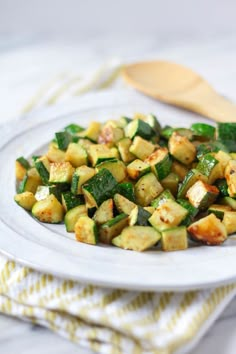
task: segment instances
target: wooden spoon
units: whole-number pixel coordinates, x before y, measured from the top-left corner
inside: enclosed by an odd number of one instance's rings
[[[218,122],[236,122],[236,106],[220,95],[200,76],[190,69],[178,64],[164,61],[153,61],[149,62],[143,62],[127,65],[123,70],[123,76],[128,83],[138,90],[149,96],[150,96],[170,104],[181,107],[200,114]]]

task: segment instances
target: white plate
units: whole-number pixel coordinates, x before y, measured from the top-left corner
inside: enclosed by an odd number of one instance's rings
[[[72,101],[68,104],[41,111],[2,129],[0,133],[0,159],[1,163],[0,176],[1,186],[0,211],[0,246],[1,252],[22,263],[42,271],[68,278],[110,287],[149,290],[173,290],[178,291],[186,289],[201,288],[217,285],[236,279],[236,239],[233,235],[224,245],[216,247],[194,247],[184,251],[166,253],[152,250],[142,253],[127,251],[109,246],[92,246],[80,243],[75,241],[73,234],[66,233],[64,225],[52,225],[39,223],[26,212],[14,203],[13,198],[15,191],[14,161],[17,156],[23,155],[28,157],[43,150],[55,133],[71,122],[77,122],[85,125],[92,120],[105,120],[109,118],[116,118],[123,114],[128,116],[138,111],[145,113],[153,112],[159,116],[162,124],[172,124],[178,126],[187,126],[193,122],[206,120],[197,116],[159,103],[134,93],[119,91],[114,93],[107,93],[91,94]]]

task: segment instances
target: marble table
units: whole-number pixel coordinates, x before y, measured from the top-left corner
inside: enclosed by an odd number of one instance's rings
[[[62,48],[57,45],[38,45],[28,50],[26,44],[21,48],[18,40],[14,54],[6,45],[0,45],[0,95],[5,97],[0,106],[0,120],[13,118],[18,112],[29,92],[34,92],[36,83],[43,83],[46,75],[69,65],[71,69],[78,67],[84,68],[88,62],[101,62],[115,56],[124,61],[131,61],[137,58],[161,58],[170,59],[190,66],[199,72],[205,77],[223,94],[236,102],[236,92],[235,88],[236,82],[236,47],[235,36],[231,36],[208,41],[201,40],[193,43],[171,43],[161,42],[155,39],[132,41],[132,46],[129,45],[129,40],[102,39],[92,43],[86,47],[77,45],[76,48],[68,44]],[[85,350],[62,338],[46,329],[5,316],[0,314],[0,354],[14,354],[18,352],[22,354],[66,354],[71,353],[92,354],[92,351]],[[225,310],[191,354],[236,354],[236,298]],[[46,61],[41,61],[39,55],[43,50],[51,53],[45,57]],[[18,71],[11,70],[14,66],[16,61],[18,65]],[[60,63],[54,61],[60,52]],[[9,103],[15,101],[15,106]],[[44,62],[48,64],[47,69]],[[29,58],[32,63],[31,67]]]

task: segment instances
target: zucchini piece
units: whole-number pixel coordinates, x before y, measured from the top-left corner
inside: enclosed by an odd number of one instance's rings
[[[70,162],[73,167],[79,167],[83,165],[87,165],[88,162],[87,153],[84,148],[80,145],[76,143],[70,143],[67,148],[65,156],[65,161]]]
[[[212,153],[212,154],[216,160],[218,160],[221,165],[222,169],[222,176],[221,178],[225,177],[224,176],[225,169],[227,165],[232,158],[231,158],[230,154],[220,150],[221,151],[215,152],[217,153]]]
[[[209,142],[200,144],[196,147],[197,151],[197,159],[201,159],[204,155],[208,153],[213,152],[223,151],[227,153],[229,152],[226,146],[221,143],[222,142],[216,141],[211,141],[213,142]]]
[[[26,159],[22,156],[21,156],[16,159],[17,163],[18,161],[20,165],[26,169],[24,170],[27,170],[31,167],[30,164],[27,159]]]
[[[87,216],[81,216],[77,221],[74,227],[76,240],[82,242],[82,243],[93,244],[93,245],[97,244],[98,240],[98,232],[97,227],[94,220],[93,220]]]
[[[49,182],[57,184],[58,183],[71,183],[73,172],[74,174],[74,169],[70,162],[64,162],[60,163],[51,163],[50,167],[50,171]]]
[[[228,192],[230,197],[236,197],[236,160],[230,160],[227,165],[225,169],[225,176],[228,186]]]
[[[86,152],[88,153],[88,151],[91,145],[96,145],[88,139],[84,138],[79,138],[78,143],[79,145],[83,147]]]
[[[118,150],[120,154],[121,158],[125,163],[129,163],[135,159],[135,157],[129,150],[130,147],[132,143],[132,140],[129,138],[124,138],[117,142],[117,144]]]
[[[142,226],[146,226],[150,225],[148,221],[152,214],[140,206],[136,205],[132,210],[129,216],[129,225],[131,226],[138,225]]]
[[[113,152],[105,145],[99,144],[95,144],[97,145],[90,145],[88,149],[88,156],[90,163],[91,161],[92,166],[94,166],[104,161],[114,159],[114,152]]]
[[[113,218],[113,200],[110,198],[102,203],[98,209],[96,211],[93,217],[97,225],[98,224],[103,224]]]
[[[188,211],[183,207],[176,202],[170,199],[161,204],[155,211],[149,219],[150,224],[156,229],[159,231],[161,231],[177,226],[184,220],[188,213]]]
[[[152,215],[154,213],[155,209],[154,207],[150,206],[148,207],[144,207],[143,209],[147,211]]]
[[[228,205],[230,207],[234,210],[236,210],[236,200],[230,197],[227,196],[225,197],[221,199],[220,198],[220,203],[224,205]]]
[[[63,132],[59,132],[55,133],[55,136],[57,144],[59,149],[65,151],[70,143],[72,142],[72,135],[65,131],[61,131]]]
[[[118,183],[123,181],[126,177],[127,175],[126,171],[126,167],[122,161],[115,159],[111,160],[108,160],[96,165],[96,172],[99,172],[100,170],[105,168],[105,169],[109,170]]]
[[[178,199],[177,202],[179,204],[183,207],[188,211],[188,213],[185,218],[181,223],[181,225],[188,226],[192,223],[196,215],[198,214],[199,210],[200,209],[196,208],[190,203],[187,200],[183,199]]]
[[[18,158],[17,158],[15,162],[15,171],[16,179],[19,181],[21,181],[24,177],[27,171],[30,167],[30,165],[28,161],[22,156]]]
[[[112,244],[116,246],[121,248],[126,249],[137,251],[143,251],[148,249],[152,247],[157,244],[157,242],[161,239],[161,235],[158,231],[153,228],[149,226],[131,226],[125,228],[120,235],[116,237],[112,240]]]
[[[151,154],[146,158],[145,162],[149,164],[151,167],[152,172],[157,176],[158,180],[162,180],[170,173],[171,169],[172,161],[169,154],[168,149],[164,147],[165,148],[160,148]]]
[[[117,193],[114,195],[114,199],[115,205],[119,213],[124,213],[128,215],[130,215],[130,214],[134,207],[135,209],[136,204],[132,202],[128,199],[123,196],[123,195]]]
[[[196,156],[196,149],[194,145],[189,141],[187,137],[183,136],[176,132],[174,132],[171,136],[169,140],[168,145],[170,153],[175,159],[179,161],[185,165],[188,165],[193,162]]]
[[[147,173],[151,171],[151,167],[147,163],[142,161],[138,159],[136,159],[127,166],[127,171],[128,175],[130,178],[135,180],[139,178]]]
[[[155,147],[153,144],[144,139],[139,136],[135,136],[135,137],[131,146],[130,147],[129,151],[139,159],[142,160],[144,160],[154,151]]]
[[[213,214],[211,214],[201,219],[190,225],[187,229],[190,234],[192,239],[207,245],[218,245],[223,243],[227,238],[227,231],[225,225]]]
[[[42,180],[43,184],[47,185],[49,182],[50,164],[49,160],[48,160],[47,156],[43,156],[41,157],[36,159],[34,163],[36,170],[37,168],[38,173],[40,176]]]
[[[105,169],[102,169],[88,181],[83,185],[82,190],[85,197],[86,204],[88,208],[96,207],[99,206],[106,200],[113,197],[114,191],[117,186],[117,182],[109,170]]]
[[[132,139],[136,136],[139,136],[147,140],[151,139],[154,134],[155,134],[153,130],[150,126],[150,125],[139,119],[135,119],[129,123],[128,124],[124,129],[125,133],[125,136],[131,139]]]
[[[115,188],[114,193],[117,193],[123,196],[132,202],[135,202],[134,188],[132,183],[130,182],[125,182],[118,184]]]
[[[207,209],[210,205],[214,203],[219,194],[219,190],[214,186],[208,184],[201,181],[197,181],[187,192],[186,196],[191,204],[196,208],[203,210]]]
[[[79,166],[75,171],[72,177],[71,188],[71,192],[76,195],[78,194],[82,194],[82,185],[95,175],[95,171],[94,169],[87,166]]]
[[[169,126],[165,126],[161,131],[161,135],[164,139],[169,140],[171,136],[174,132],[176,132],[180,135],[189,139],[190,140],[194,139],[193,138],[193,134],[192,130],[185,128],[174,128]]]
[[[69,211],[71,209],[76,207],[77,206],[85,204],[84,196],[82,195],[76,195],[76,196],[69,191],[67,191],[62,193],[62,204],[65,210],[65,211]]]
[[[42,184],[42,181],[35,167],[29,169],[21,182],[20,182],[18,190],[18,193],[22,193],[28,191],[33,193],[34,195],[36,191],[38,186]]]
[[[120,214],[103,224],[99,229],[99,240],[103,243],[107,244],[111,244],[113,238],[120,234],[123,229],[129,224],[129,219],[127,215],[125,214]]]
[[[47,157],[50,162],[55,162],[60,163],[65,161],[65,151],[58,149],[58,147],[53,144],[51,144],[50,143],[49,148],[46,154]]]
[[[225,179],[219,179],[217,180],[216,180],[215,184],[218,189],[219,189],[220,195],[220,196],[225,197],[225,196],[229,196],[228,191],[228,185]]]
[[[85,129],[77,124],[72,123],[72,124],[67,125],[64,129],[66,132],[72,135],[74,135],[81,132],[85,130]]]
[[[191,169],[185,177],[182,183],[183,184],[180,184],[177,196],[178,199],[181,199],[186,197],[186,194],[190,187],[199,180],[204,181],[202,182],[207,182],[207,177],[199,171],[195,169]]]
[[[176,196],[178,191],[179,183],[179,179],[178,175],[174,173],[169,173],[165,178],[161,180],[161,183],[164,189],[169,189],[174,196]]]
[[[229,150],[229,152],[235,152],[236,150],[236,123],[218,123],[217,126],[217,136],[218,140],[224,144]]]
[[[41,185],[37,187],[36,194],[35,192],[35,197],[37,201],[42,200],[49,196],[50,194],[54,194],[57,199],[61,202],[61,196],[62,192],[65,192],[70,187],[67,185],[63,185],[64,184],[60,185],[42,186]]]
[[[230,206],[217,204],[212,204],[208,209],[208,214],[212,213],[215,214],[216,217],[222,220],[224,217],[225,212],[233,210],[229,207]]]
[[[59,223],[63,221],[64,213],[64,209],[60,202],[57,199],[52,193],[51,195],[50,195],[46,198],[35,203],[32,209],[32,213],[34,217],[38,219],[39,221],[47,223]]]
[[[208,177],[208,182],[209,184],[213,184],[215,181],[216,180],[223,177],[223,170],[221,165],[217,159],[209,153],[209,154],[204,155],[195,168],[203,174]]]
[[[115,126],[114,125],[114,124],[108,121],[102,128],[98,137],[98,143],[101,144],[108,144],[110,147],[115,145],[120,139],[124,138],[124,131],[122,128]]]
[[[159,196],[160,197],[158,197],[151,202],[151,206],[155,208],[159,207],[161,204],[168,200],[175,200],[175,199],[170,190],[167,189],[163,191]]]
[[[154,114],[150,114],[146,115],[143,115],[145,116],[138,118],[144,121],[145,122],[150,125],[150,126],[154,132],[158,137],[160,136],[161,126],[157,118]]]
[[[211,125],[203,123],[195,123],[191,125],[191,130],[192,130],[195,137],[196,139],[196,136],[198,140],[199,136],[201,138],[203,138],[207,140],[214,140],[216,128]]]
[[[162,186],[158,181],[156,177],[153,173],[149,173],[141,177],[135,185],[134,190],[135,196],[136,203],[142,206],[149,206],[152,201],[163,191],[163,187]]]
[[[14,199],[17,204],[26,210],[31,211],[31,210],[33,206],[37,201],[33,193],[27,191],[19,194],[17,194],[15,195]]]
[[[101,123],[97,122],[91,122],[86,130],[83,131],[79,133],[78,132],[78,136],[89,139],[90,140],[93,142],[97,142],[100,132],[101,127]]]
[[[120,117],[120,118],[118,122],[121,127],[124,128],[132,121],[132,118],[126,117],[127,116],[124,116]]]
[[[228,235],[236,232],[236,211],[225,211],[224,213],[223,220],[224,221],[222,221],[226,228],[227,232]]]
[[[74,232],[75,230],[75,225],[80,217],[83,216],[87,216],[87,209],[85,205],[79,205],[75,207],[66,212],[64,220],[67,233],[68,232]]]
[[[161,244],[162,242],[162,250],[165,251],[173,251],[184,250],[188,248],[188,244],[187,231],[185,226],[178,226],[180,227],[175,227],[170,229],[164,230],[162,233]]]
[[[176,161],[173,161],[171,167],[171,172],[172,172],[178,175],[179,179],[179,181],[181,181],[182,182],[189,171],[189,169],[187,167],[180,163]]]

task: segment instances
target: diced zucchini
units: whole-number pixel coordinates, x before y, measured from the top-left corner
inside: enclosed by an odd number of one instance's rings
[[[119,184],[118,184],[115,189],[114,193],[117,193],[123,196],[132,202],[135,202],[134,188],[132,183],[130,182],[124,182]]]
[[[129,150],[130,147],[132,143],[132,140],[129,138],[122,138],[117,144],[118,150],[120,154],[122,160],[126,163],[128,163],[134,160],[135,158],[135,157]]]
[[[66,161],[70,162],[73,167],[79,167],[83,165],[87,165],[88,160],[87,158],[87,154],[84,148],[80,145],[76,143],[70,143],[67,148],[65,156],[65,161]]]
[[[98,209],[96,211],[93,217],[97,225],[98,224],[103,224],[113,218],[113,200],[110,198],[102,203]]]
[[[104,168],[110,171],[111,173],[118,183],[123,181],[126,177],[127,173],[126,172],[126,167],[122,161],[115,159],[111,160],[110,160],[99,163],[101,164],[96,165],[96,170],[97,172]]]
[[[212,126],[208,124],[202,123],[195,123],[191,125],[191,129],[193,132],[195,137],[199,138],[200,137],[209,140],[213,140],[215,136],[215,127]]]
[[[219,190],[214,186],[208,184],[201,181],[197,181],[187,192],[186,196],[191,204],[195,207],[201,210],[204,210],[208,208],[215,201],[219,194]]]
[[[152,172],[157,176],[158,180],[162,180],[170,173],[171,169],[172,162],[167,148],[163,147],[158,149],[149,156],[146,158],[145,162],[149,164],[151,167]]]
[[[28,191],[18,194],[15,195],[14,199],[17,204],[23,208],[29,211],[31,211],[31,210],[33,206],[37,201],[33,193]]]
[[[179,204],[186,209],[188,213],[181,223],[181,225],[188,226],[192,223],[196,215],[198,214],[199,210],[200,209],[196,208],[190,203],[187,200],[183,199],[179,199],[177,200],[178,204]]]
[[[85,204],[84,197],[83,195],[76,195],[76,196],[69,191],[67,191],[62,193],[62,204],[65,210],[65,211],[69,211],[71,209],[76,207],[77,206]]]
[[[85,129],[77,124],[76,124],[73,123],[68,125],[63,129],[67,132],[72,135],[79,133],[85,130]]]
[[[147,211],[152,215],[154,213],[155,209],[154,207],[150,206],[142,208]]]
[[[132,202],[128,199],[121,195],[117,193],[114,195],[114,199],[115,205],[119,213],[124,213],[128,215],[130,215],[130,214],[134,207],[135,209],[136,204]]]
[[[34,164],[41,178],[43,183],[47,185],[49,181],[50,165],[50,163],[47,157],[48,156],[43,156],[37,159],[36,159]]]
[[[132,145],[130,147],[129,151],[139,159],[142,160],[144,160],[154,151],[155,147],[153,144],[144,139],[139,136],[136,136],[133,141]]]
[[[199,242],[209,245],[218,245],[223,243],[227,238],[227,231],[225,225],[213,214],[211,214],[201,219],[190,225],[187,229],[191,236],[191,238]]]
[[[83,147],[86,152],[88,153],[88,151],[91,145],[96,145],[88,139],[84,138],[79,138],[78,143],[79,145]]]
[[[134,192],[135,190],[135,196],[137,203],[138,204],[142,206],[147,206],[163,191],[163,187],[162,186],[158,181],[156,177],[153,173],[149,173],[141,177],[135,185]]]
[[[182,182],[189,171],[189,169],[187,167],[180,163],[176,161],[173,161],[172,164],[171,168],[171,172],[172,172],[178,175],[179,179],[179,181],[181,181]]]
[[[35,167],[29,169],[21,182],[20,182],[18,190],[18,193],[22,193],[28,191],[33,193],[34,195],[36,191],[38,186],[42,184],[42,181]]]
[[[139,119],[135,119],[129,123],[128,124],[124,129],[125,133],[125,136],[131,138],[129,139],[133,139],[135,136],[139,136],[147,140],[149,140],[154,134],[154,132],[150,125]]]
[[[61,185],[60,185],[40,186],[42,185],[38,186],[35,195],[35,197],[37,201],[42,200],[46,198],[51,194],[54,194],[57,199],[61,202],[61,193],[67,191],[69,187],[65,184],[64,186],[63,184]]]
[[[101,127],[101,123],[97,122],[91,122],[86,130],[85,130],[80,133],[78,133],[78,136],[89,139],[90,140],[94,142],[97,142],[100,132]]]
[[[114,153],[105,145],[99,144],[95,144],[97,145],[90,145],[88,149],[88,156],[90,163],[91,161],[92,166],[94,166],[104,161],[114,159]]]
[[[182,183],[179,188],[177,197],[181,199],[186,197],[186,194],[189,188],[195,183],[199,180],[204,181],[202,182],[207,182],[207,177],[199,171],[195,169],[191,169],[185,177]]]
[[[178,175],[172,172],[171,173],[167,175],[164,179],[161,180],[161,183],[164,189],[169,189],[174,196],[176,196],[178,191],[179,183],[179,179]]]
[[[222,142],[228,148],[230,152],[235,152],[236,150],[236,123],[218,123],[217,126],[217,136],[218,140]]]
[[[48,151],[47,151],[46,155],[49,161],[52,162],[60,163],[65,161],[65,151],[58,149],[54,144],[50,144],[49,147]]]
[[[173,251],[184,250],[188,248],[188,244],[187,231],[185,226],[178,226],[180,227],[176,227],[169,229],[163,231],[161,240],[162,244],[162,249],[165,251]]]
[[[95,175],[95,171],[94,169],[87,166],[81,166],[76,169],[72,177],[71,188],[72,193],[76,195],[78,194],[82,194],[82,185]]]
[[[139,115],[138,117],[136,113],[135,118],[137,118],[143,120],[145,122],[150,125],[150,126],[157,136],[159,136],[160,135],[161,127],[159,122],[156,116],[152,114],[144,115]]]
[[[75,230],[75,225],[78,220],[81,216],[87,216],[87,209],[85,205],[79,205],[75,207],[66,212],[64,220],[67,232],[74,232]]]
[[[209,142],[200,144],[196,147],[197,151],[197,158],[200,159],[206,154],[212,152],[216,152],[220,150],[226,152],[227,154],[228,150],[227,147],[220,142],[218,141],[213,141]]]
[[[109,170],[105,169],[102,169],[88,181],[83,185],[82,190],[85,197],[86,204],[88,208],[91,208],[99,206],[106,200],[112,197],[113,197],[114,191],[117,186],[117,182]]]
[[[225,177],[224,176],[224,172],[226,167],[228,163],[232,158],[231,158],[230,154],[220,150],[217,152],[211,154],[216,158],[214,159],[218,160],[221,165],[222,169],[222,176],[221,178]]]
[[[150,218],[152,214],[150,213],[142,207],[137,205],[132,210],[129,216],[129,225],[132,226],[134,225],[147,226],[149,225],[148,219]]]
[[[236,160],[230,160],[227,165],[225,169],[225,176],[228,186],[228,192],[230,197],[236,197]]]
[[[218,160],[211,154],[210,153],[205,155],[204,155],[197,165],[196,169],[206,176],[208,177],[208,183],[211,184],[215,182],[215,180],[223,177],[223,172],[222,167]]]
[[[208,208],[208,212],[209,214],[211,213],[215,214],[216,217],[222,220],[224,217],[225,212],[233,210],[229,207],[230,206],[217,204],[213,204]]]
[[[151,227],[147,226],[132,226],[124,228],[120,235],[116,237],[112,240],[112,244],[116,246],[121,248],[126,249],[137,251],[143,251],[152,247],[157,244],[157,242],[161,239],[161,235],[158,231]]]
[[[162,231],[179,225],[185,218],[188,213],[188,211],[183,207],[176,202],[170,199],[161,204],[155,211],[149,219],[150,224],[156,229],[159,231]]]
[[[72,142],[72,135],[65,131],[61,131],[63,132],[59,132],[55,133],[56,140],[59,149],[65,151],[70,143]]]
[[[220,192],[220,196],[225,197],[225,196],[229,196],[228,191],[228,185],[226,179],[219,179],[217,180],[216,180],[215,184],[217,188],[218,188]]]
[[[120,234],[125,227],[128,226],[129,220],[128,216],[125,214],[120,214],[103,224],[99,229],[99,240],[103,243],[107,244],[111,244],[113,238]]]
[[[27,159],[26,159],[22,156],[21,156],[15,160],[17,161],[27,170],[31,167],[30,164]]]
[[[224,213],[223,220],[224,221],[222,221],[226,228],[227,232],[228,235],[236,232],[236,211],[225,211]]]
[[[101,144],[108,144],[110,147],[115,145],[118,141],[124,137],[124,131],[122,128],[115,126],[109,122],[107,122],[102,128],[101,130],[98,138],[98,142]]]
[[[226,197],[228,196],[225,197],[220,200],[220,202],[221,204],[230,206],[233,210],[236,210],[236,199],[234,199],[230,197]]]
[[[17,157],[15,164],[15,169],[16,179],[19,181],[21,181],[24,177],[27,171],[30,167],[30,165],[28,161],[22,156],[18,158]]]
[[[59,223],[63,221],[64,213],[64,209],[60,202],[57,199],[52,193],[51,195],[50,195],[46,198],[35,203],[32,209],[32,213],[34,217],[38,219],[39,221],[47,223]]]
[[[94,220],[93,220],[87,216],[81,216],[77,221],[74,227],[76,240],[81,242],[95,245],[98,241],[98,232],[97,227]]]
[[[138,159],[136,159],[127,166],[127,171],[128,175],[130,178],[135,180],[139,178],[147,173],[151,171],[151,169],[150,165],[145,162],[142,161]]]
[[[121,116],[123,117],[120,117],[119,121],[118,121],[120,126],[123,128],[125,128],[127,124],[131,122],[132,120],[133,119],[125,116]]]
[[[187,137],[183,136],[176,132],[174,132],[171,136],[168,143],[169,150],[171,155],[176,159],[185,165],[188,165],[193,162],[196,156],[196,149],[194,145],[189,141]]]
[[[151,202],[151,206],[155,208],[159,207],[162,204],[166,201],[169,200],[175,200],[175,199],[170,190],[167,189],[165,190],[155,199]]]
[[[50,173],[49,182],[52,183],[71,183],[73,172],[74,174],[74,169],[72,165],[68,162],[64,162],[60,163],[51,163],[50,168]]]

